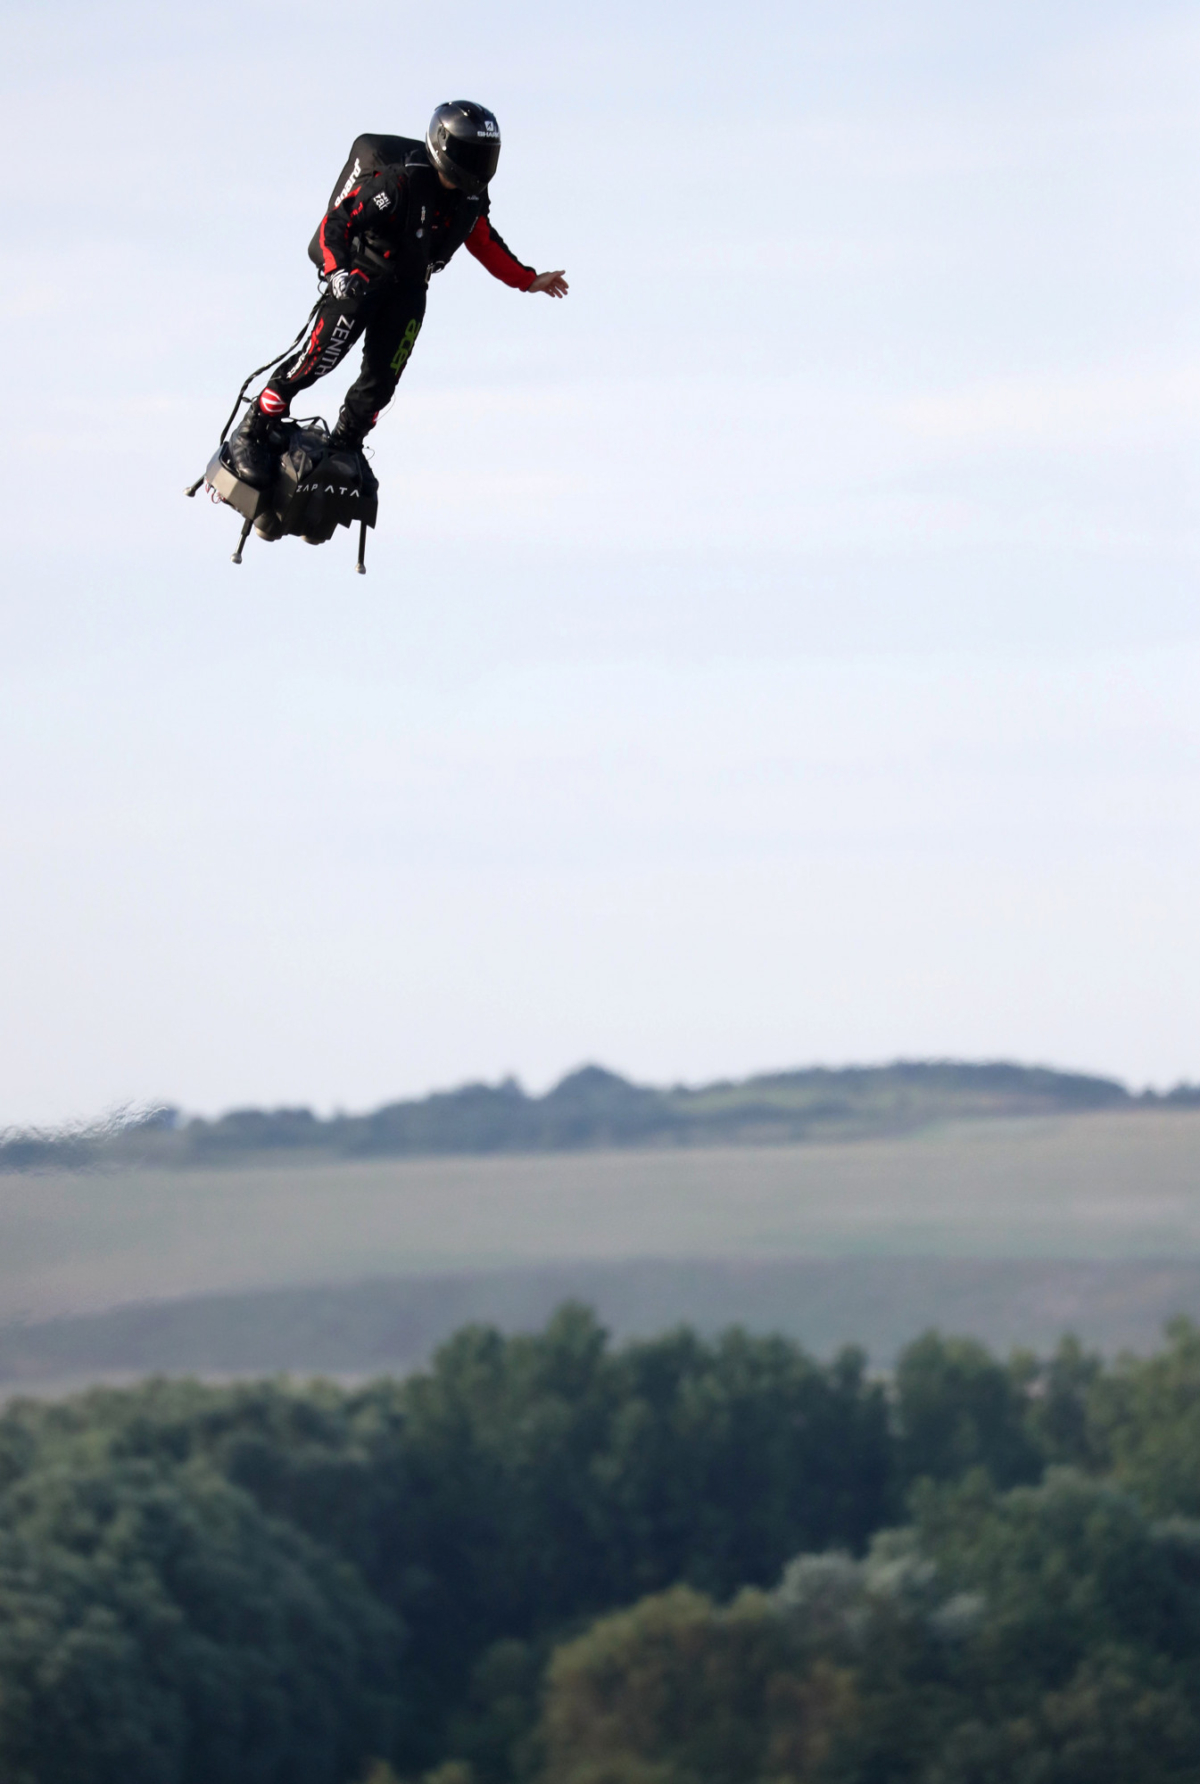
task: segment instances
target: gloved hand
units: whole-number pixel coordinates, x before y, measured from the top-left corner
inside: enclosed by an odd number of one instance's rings
[[[367,279],[361,272],[339,269],[329,275],[329,289],[340,303],[359,297],[366,291]]]

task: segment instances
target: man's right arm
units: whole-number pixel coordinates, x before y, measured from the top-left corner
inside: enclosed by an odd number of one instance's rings
[[[323,217],[318,234],[318,239],[321,252],[321,269],[325,275],[330,275],[346,267],[349,257],[349,242],[352,229],[352,224],[347,207],[356,201],[362,188],[357,185]]]

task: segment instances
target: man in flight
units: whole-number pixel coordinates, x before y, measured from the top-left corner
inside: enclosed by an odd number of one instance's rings
[[[309,249],[327,284],[300,354],[272,375],[227,444],[232,468],[243,482],[263,489],[271,483],[277,463],[268,441],[271,423],[286,416],[295,395],[335,368],[360,336],[364,339],[361,372],[346,394],[332,438],[343,449],[356,451],[392,397],[425,316],[427,282],[463,244],[498,279],[517,290],[565,297],[569,286],[561,270],[540,273],[518,261],[490,225],[488,188],[498,162],[501,138],[495,115],[474,102],[456,101],[437,107],[423,142],[395,137],[359,137],[344,175]],[[363,171],[363,160],[375,163],[375,171]]]

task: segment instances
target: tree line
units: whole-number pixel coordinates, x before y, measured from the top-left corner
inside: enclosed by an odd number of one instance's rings
[[[464,1328],[420,1375],[347,1388],[276,1381],[219,1388],[165,1379],[51,1403],[13,1402],[0,1418],[0,1776],[9,1784],[355,1784],[398,1779],[457,1784],[1116,1784],[1195,1782],[1200,1741],[1200,1332],[1180,1322],[1158,1356],[1107,1365],[1068,1339],[1051,1358],[996,1358],[976,1342],[929,1333],[908,1347],[886,1383],[851,1349],[822,1364],[788,1341],[733,1331],[710,1343],[686,1329],[614,1348],[587,1309],[567,1306],[536,1336]]]
[[[184,1166],[272,1158],[284,1153],[336,1158],[545,1152],[619,1146],[781,1142],[901,1134],[935,1121],[1143,1107],[1200,1107],[1200,1088],[1182,1083],[1164,1094],[1133,1094],[1116,1079],[1002,1062],[902,1061],[879,1067],[813,1068],[691,1087],[642,1086],[593,1064],[570,1073],[542,1095],[531,1095],[512,1077],[495,1084],[473,1083],[417,1099],[390,1102],[371,1112],[320,1117],[307,1107],[235,1109],[215,1119],[186,1118],[173,1106],[118,1116],[98,1126],[48,1132],[9,1130],[0,1134],[0,1170],[78,1168],[101,1162]]]

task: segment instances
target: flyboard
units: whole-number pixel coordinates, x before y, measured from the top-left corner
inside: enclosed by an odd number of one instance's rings
[[[271,421],[267,437],[273,472],[263,488],[237,477],[229,454],[228,437],[252,381],[284,360],[302,338],[317,309],[316,304],[292,347],[247,377],[205,472],[183,492],[192,498],[203,486],[214,502],[230,506],[244,521],[231,562],[241,565],[243,549],[252,529],[263,541],[274,542],[286,536],[298,536],[310,544],[328,543],[338,526],[360,525],[356,571],[365,574],[366,528],[375,526],[378,512],[378,482],[363,452],[334,443],[325,422],[319,416],[304,421],[285,417]]]
[[[262,489],[237,478],[229,460],[228,448],[223,440],[201,477],[184,492],[191,498],[203,486],[215,502],[230,506],[244,521],[231,562],[241,565],[243,549],[252,529],[263,541],[274,542],[286,536],[299,536],[311,545],[329,542],[338,526],[360,525],[356,571],[365,573],[366,528],[375,526],[378,512],[378,482],[363,453],[334,445],[325,422],[318,417],[303,421],[286,418],[272,424],[268,438],[275,466],[273,480]]]

